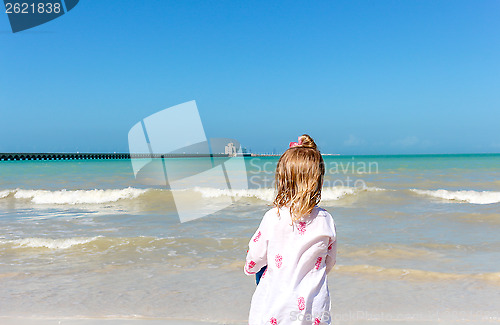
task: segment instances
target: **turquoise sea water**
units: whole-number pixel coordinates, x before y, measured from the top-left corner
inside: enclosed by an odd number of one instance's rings
[[[214,174],[196,178],[196,186],[175,190],[183,202],[174,200],[161,175],[152,173],[135,178],[130,160],[41,161],[0,161],[0,316],[75,317],[103,317],[107,316],[200,319],[244,324],[254,286],[253,279],[244,276],[242,270],[247,242],[273,199],[272,181],[278,157],[236,158],[241,169],[230,175],[240,186],[225,191],[226,182]],[[461,319],[494,321],[500,304],[500,154],[482,155],[347,156],[324,156],[327,171],[321,205],[332,213],[337,225],[339,247],[338,265],[330,276],[330,288],[334,313],[340,323],[356,320],[448,320],[452,322]],[[179,180],[203,169],[199,159],[168,159],[164,162],[177,171]],[[182,204],[208,210],[223,208],[200,219],[181,223],[178,214]],[[246,180],[248,188],[241,188],[242,180]]]

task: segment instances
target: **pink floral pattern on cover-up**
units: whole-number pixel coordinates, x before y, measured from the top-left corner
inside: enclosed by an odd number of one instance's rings
[[[321,265],[322,257],[318,257],[315,264],[315,269],[318,270],[319,270],[319,269]]]
[[[297,226],[299,234],[304,235],[306,231],[306,222],[299,222]]]
[[[302,311],[305,309],[305,301],[304,297],[299,297],[298,300],[298,308],[301,312]]]
[[[282,266],[282,256],[279,254],[278,253],[275,257],[276,267],[279,268]]]

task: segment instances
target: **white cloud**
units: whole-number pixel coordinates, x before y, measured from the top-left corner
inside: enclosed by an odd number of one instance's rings
[[[358,146],[363,144],[364,142],[364,140],[359,138],[354,135],[351,134],[347,139],[343,142],[344,146]]]
[[[392,142],[393,147],[394,146],[401,147],[411,147],[416,145],[420,143],[418,137],[414,136],[409,136],[404,138],[398,139]]]

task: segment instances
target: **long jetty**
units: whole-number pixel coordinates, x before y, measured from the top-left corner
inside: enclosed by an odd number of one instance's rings
[[[118,153],[0,153],[0,161],[27,160],[87,160],[96,159],[94,160],[113,159],[150,158],[186,158],[209,157],[228,157],[228,154],[140,154]]]

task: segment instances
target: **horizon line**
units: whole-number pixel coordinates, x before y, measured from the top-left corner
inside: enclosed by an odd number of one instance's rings
[[[461,153],[382,153],[368,154],[358,153],[354,154],[340,153],[320,153],[324,156],[411,156],[434,155],[495,155],[500,154],[500,152],[463,152]],[[130,155],[130,152],[119,152],[121,151],[110,152],[88,151],[84,152],[76,151],[77,152],[57,151],[35,152],[0,152],[0,155],[9,155],[13,154],[15,155],[26,154],[30,155],[37,154],[47,154],[51,155],[58,154],[79,154],[86,155],[90,154],[109,155]],[[251,156],[281,156],[283,153],[270,153],[264,152],[258,153],[255,152],[251,153],[245,153]],[[185,155],[196,155],[199,153],[157,153],[154,155],[176,155],[180,156]],[[149,151],[144,153],[135,153],[131,155],[150,155]],[[223,154],[221,153],[211,153],[216,155]],[[203,153],[198,155],[204,155]],[[207,153],[206,155],[211,155]]]

